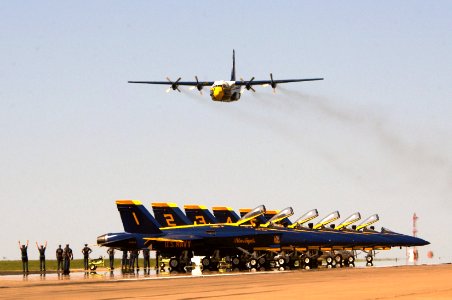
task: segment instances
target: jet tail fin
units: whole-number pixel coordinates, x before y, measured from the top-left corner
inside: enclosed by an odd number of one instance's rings
[[[228,207],[213,207],[212,210],[213,212],[215,217],[219,223],[236,223],[240,218],[237,214],[232,208]]]
[[[170,227],[188,225],[192,224],[188,218],[184,214],[180,208],[174,203],[152,203],[152,208],[156,219],[159,224],[163,227]]]
[[[150,234],[154,234],[161,233],[160,227],[156,220],[152,216],[147,209],[143,206],[141,202],[136,200],[117,200],[116,203],[118,211],[119,211],[124,228],[125,232],[134,233]]]
[[[214,224],[218,223],[218,222],[214,216],[207,208],[207,207],[199,205],[185,205],[184,208],[187,218],[194,224]]]
[[[231,81],[235,81],[236,79],[235,61],[235,50],[233,50],[233,65],[231,73]]]

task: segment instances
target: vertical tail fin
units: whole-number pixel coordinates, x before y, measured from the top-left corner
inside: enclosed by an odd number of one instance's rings
[[[233,65],[231,73],[231,81],[235,81],[236,79],[235,61],[235,50],[233,50]]]
[[[228,207],[213,207],[212,210],[214,214],[215,217],[219,223],[236,223],[240,218],[237,214],[232,208]]]
[[[194,224],[214,224],[218,223],[218,222],[214,216],[207,208],[207,207],[199,205],[185,205],[184,208],[187,218]]]
[[[184,214],[178,206],[174,203],[152,203],[152,207],[156,220],[160,223],[161,227],[170,227],[188,225],[192,224],[188,218]]]
[[[125,231],[131,233],[138,233],[147,234],[151,233],[156,234],[161,232],[159,228],[160,227],[156,220],[152,216],[147,209],[143,206],[141,202],[136,200],[117,200],[116,202],[117,208],[120,214]]]

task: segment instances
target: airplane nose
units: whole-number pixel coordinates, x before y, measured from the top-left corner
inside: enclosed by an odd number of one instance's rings
[[[212,97],[216,100],[222,100],[223,96],[224,96],[224,92],[222,87],[214,87],[213,90]]]
[[[101,245],[107,242],[107,234],[103,234],[105,235],[102,235],[98,237],[97,238],[97,244],[100,245]]]

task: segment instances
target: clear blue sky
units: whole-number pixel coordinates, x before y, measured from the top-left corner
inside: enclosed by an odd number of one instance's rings
[[[170,201],[180,204],[227,205],[236,209],[264,204],[272,210],[293,206],[297,216],[315,207],[323,215],[338,209],[344,217],[358,210],[365,216],[379,212],[383,226],[409,235],[413,211],[419,215],[419,235],[433,243],[420,254],[432,249],[442,262],[452,261],[452,242],[450,236],[452,208],[452,3],[448,1],[162,1],[2,1],[0,5],[0,192],[2,208],[0,258],[19,259],[17,240],[49,241],[49,256],[58,244],[70,243],[77,254],[85,242],[92,244],[98,235],[123,229],[114,203],[115,199],[139,199],[149,207],[151,202]],[[285,85],[274,96],[269,88],[258,88],[258,94],[245,93],[240,101],[230,104],[211,102],[206,89],[203,98],[192,91],[165,94],[166,87],[128,84],[127,80],[163,80],[167,76],[192,80],[196,74],[202,80],[229,79],[232,49],[236,50],[238,77],[266,79],[271,71],[276,78],[325,77],[324,81]],[[29,257],[38,258],[38,251],[32,250]]]

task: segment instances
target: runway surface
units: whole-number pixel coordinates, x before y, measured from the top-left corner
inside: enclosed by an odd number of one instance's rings
[[[452,299],[452,265],[425,265],[421,266],[388,267],[380,268],[328,269],[301,271],[214,274],[199,276],[172,276],[126,277],[116,276],[112,278],[108,276],[90,276],[86,278],[82,276],[71,275],[70,279],[60,279],[49,276],[44,279],[38,277],[29,277],[26,281],[20,277],[10,276],[0,277],[0,298],[11,299],[74,299],[78,298],[91,299],[130,299],[137,298],[145,299],[149,298],[158,299],[208,299],[212,298],[231,299],[273,299],[277,297],[286,297],[320,299],[331,297],[338,299],[393,299]]]

